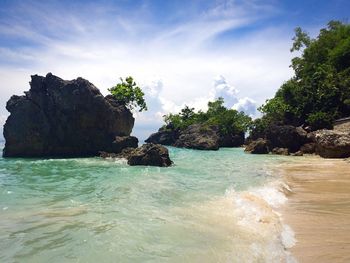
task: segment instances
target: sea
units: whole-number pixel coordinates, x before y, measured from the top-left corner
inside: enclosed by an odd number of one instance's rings
[[[166,168],[142,166],[128,166],[125,159],[84,158],[66,159],[38,159],[0,158],[0,262],[46,262],[175,262],[296,262],[288,250],[295,242],[293,231],[289,226],[284,224],[282,215],[278,212],[278,208],[286,204],[288,187],[283,181],[278,169],[293,158],[274,155],[256,155],[246,154],[242,148],[223,148],[218,151],[204,151],[167,147],[174,165]]]

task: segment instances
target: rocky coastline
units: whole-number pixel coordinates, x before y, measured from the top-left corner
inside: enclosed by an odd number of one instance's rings
[[[5,146],[3,152],[3,157],[64,157],[78,157],[99,156],[101,151],[113,154],[120,154],[126,149],[133,149],[133,154],[128,156],[128,164],[133,165],[146,165],[167,166],[171,165],[167,149],[152,145],[144,145],[138,148],[138,139],[130,135],[134,125],[134,119],[130,110],[122,103],[110,95],[104,97],[101,93],[92,83],[82,78],[78,78],[70,81],[62,79],[48,72],[45,77],[36,75],[31,76],[30,90],[25,92],[23,96],[12,96],[7,103],[6,109],[11,113],[4,126],[4,132]]]
[[[311,132],[308,132],[301,127],[296,127],[289,125],[275,125],[268,127],[264,134],[255,137],[247,137],[245,151],[254,154],[265,154],[269,153],[287,155],[301,156],[304,154],[317,154],[324,158],[346,158],[350,157],[350,132],[335,130],[330,130],[324,129]]]

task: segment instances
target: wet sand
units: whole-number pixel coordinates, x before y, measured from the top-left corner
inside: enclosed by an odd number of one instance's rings
[[[301,157],[299,161],[285,165],[283,169],[284,174],[291,191],[288,195],[288,202],[282,211],[283,221],[290,226],[294,230],[297,241],[296,245],[291,250],[292,254],[300,263],[309,262],[316,262],[320,263],[325,262],[350,262],[350,160],[342,160],[322,159],[318,157]]]

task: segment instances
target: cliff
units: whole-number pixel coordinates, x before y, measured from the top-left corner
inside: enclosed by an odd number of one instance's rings
[[[119,104],[112,96],[104,97],[96,87],[88,81],[82,78],[68,81],[48,73],[45,78],[37,75],[31,76],[30,89],[24,96],[12,96],[7,103],[6,107],[10,114],[4,126],[5,147],[3,151],[3,157],[43,157],[47,156],[56,157],[95,156],[100,151],[114,152],[120,148],[116,140],[116,136],[129,136],[135,123],[131,112],[123,105]]]

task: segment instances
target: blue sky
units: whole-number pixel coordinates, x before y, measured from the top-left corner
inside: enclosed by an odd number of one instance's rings
[[[143,139],[161,125],[161,116],[166,113],[177,111],[185,104],[204,110],[208,100],[221,96],[225,98],[228,106],[256,115],[255,107],[273,95],[280,85],[292,75],[290,60],[293,55],[289,52],[294,27],[301,26],[313,36],[330,20],[349,21],[350,1],[344,0],[327,1],[323,0],[287,1],[230,0],[222,1],[125,1],[18,1],[0,0],[0,125],[4,122],[8,114],[5,108],[6,102],[12,94],[20,94],[29,88],[30,75],[52,73],[66,79],[72,79],[80,76],[88,79],[98,87],[102,93],[107,94],[107,90],[121,78],[131,74],[144,89],[150,112],[135,115],[137,120],[133,133]]]

